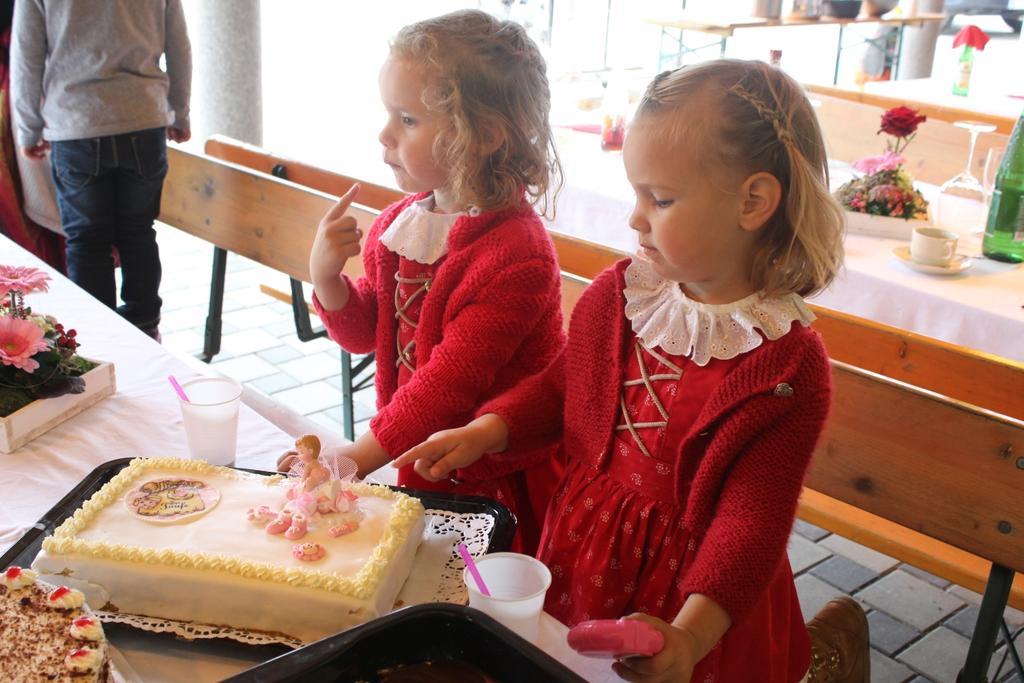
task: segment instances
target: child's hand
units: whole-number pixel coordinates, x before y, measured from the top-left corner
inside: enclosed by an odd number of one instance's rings
[[[450,472],[460,468],[467,467],[477,461],[484,453],[471,428],[470,426],[438,432],[432,435],[425,441],[409,450],[393,461],[392,466],[398,468],[410,463],[415,463],[414,470],[426,480],[435,482],[447,478]]]
[[[464,427],[436,432],[421,444],[414,447],[393,461],[392,466],[399,468],[410,463],[415,463],[414,468],[418,474],[429,481],[439,481],[447,477],[451,471],[472,465],[486,453],[504,450],[507,440],[508,430],[503,420],[495,414],[487,414],[476,419]]]
[[[360,187],[358,183],[353,185],[325,215],[319,224],[311,251],[309,264],[311,280],[318,290],[322,285],[336,279],[349,258],[359,254],[360,250],[359,240],[362,234],[354,217],[344,215],[350,205],[359,192]]]
[[[288,450],[277,458],[277,472],[287,473],[298,460],[298,452],[295,450]]]
[[[612,665],[614,671],[621,678],[627,681],[647,683],[688,683],[698,660],[697,655],[699,646],[696,637],[689,631],[642,613],[635,613],[625,618],[641,620],[651,625],[661,632],[666,640],[662,651],[652,657],[632,657],[619,660]]]

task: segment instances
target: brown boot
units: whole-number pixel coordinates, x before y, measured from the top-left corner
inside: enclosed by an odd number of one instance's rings
[[[867,618],[859,603],[852,598],[844,596],[831,601],[806,625],[811,638],[811,663],[807,678],[807,683],[870,683],[870,650]]]

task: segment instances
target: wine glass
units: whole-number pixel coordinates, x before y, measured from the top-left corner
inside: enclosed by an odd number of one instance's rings
[[[968,130],[970,134],[969,150],[965,169],[941,185],[938,198],[937,222],[944,227],[979,238],[984,234],[988,194],[983,184],[972,172],[978,133],[995,131],[996,125],[974,121],[962,120],[954,122],[955,126]]]

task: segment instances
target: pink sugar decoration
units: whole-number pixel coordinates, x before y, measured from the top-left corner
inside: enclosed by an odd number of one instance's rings
[[[325,550],[319,543],[303,543],[293,546],[292,553],[294,557],[302,561],[312,562],[323,558],[326,554]]]

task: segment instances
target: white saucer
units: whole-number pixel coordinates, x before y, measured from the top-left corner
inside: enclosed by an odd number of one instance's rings
[[[909,246],[902,246],[894,249],[893,254],[908,267],[916,271],[923,273],[937,275],[951,275],[960,273],[970,269],[973,265],[973,259],[966,255],[957,253],[952,261],[946,265],[934,265],[919,263],[911,258]]]

